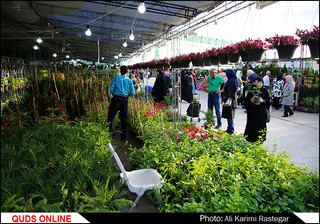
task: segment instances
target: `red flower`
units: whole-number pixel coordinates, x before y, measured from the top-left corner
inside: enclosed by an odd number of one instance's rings
[[[5,121],[4,124],[7,128],[8,124],[7,121],[6,123]]]

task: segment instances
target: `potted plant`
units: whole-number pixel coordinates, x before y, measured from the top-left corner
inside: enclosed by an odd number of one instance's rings
[[[278,33],[276,36],[267,38],[265,40],[271,44],[271,48],[273,48],[277,49],[279,57],[279,59],[288,59],[292,58],[294,53],[298,46],[299,42],[297,39],[290,35],[283,35],[279,36]]]
[[[249,86],[248,87],[248,93],[252,93],[255,100],[254,105],[260,105],[260,100],[259,102],[260,94],[260,89],[258,85],[258,80],[255,81],[250,84],[249,79],[245,82],[245,85]]]
[[[217,55],[217,51],[216,48],[213,48],[208,50],[208,54],[210,58],[211,64],[214,65],[218,65],[219,63],[219,59]]]
[[[305,45],[306,44],[308,45],[310,49],[311,57],[319,57],[319,26],[315,26],[314,24],[314,27],[312,31],[304,30],[297,29],[296,34],[300,39],[301,44]]]
[[[238,63],[240,59],[240,54],[237,47],[237,44],[232,44],[230,45],[229,45],[225,47],[227,54],[229,62],[234,63]]]
[[[229,63],[228,59],[227,50],[225,47],[219,47],[221,48],[217,48],[217,55],[219,59],[220,64],[227,64]]]
[[[248,61],[261,61],[262,57],[263,54],[268,47],[266,43],[264,42],[259,38],[255,40],[248,38],[248,39],[243,42],[245,42],[243,46],[245,47],[245,51],[247,52],[248,56]]]
[[[209,129],[215,125],[213,111],[209,109],[206,111],[207,112],[201,111],[205,116],[206,117],[202,119],[205,120],[205,121],[204,125],[205,129]]]
[[[207,49],[206,51],[202,52],[201,55],[204,62],[204,65],[207,66],[211,66],[211,62],[209,52]]]
[[[199,113],[201,108],[201,105],[198,99],[194,97],[192,101],[189,105],[187,109],[187,115],[191,117],[199,117]]]

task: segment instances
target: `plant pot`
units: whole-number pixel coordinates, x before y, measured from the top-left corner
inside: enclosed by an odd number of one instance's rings
[[[229,60],[228,62],[228,55],[226,54],[220,54],[218,55],[217,55],[219,59],[220,64],[228,64]]]
[[[181,61],[180,65],[182,68],[186,68],[189,67],[189,62],[191,61]]]
[[[308,45],[310,49],[311,57],[315,58],[319,58],[319,40],[311,39],[309,39],[307,43],[307,45]]]
[[[229,62],[232,63],[238,63],[240,59],[240,53],[234,53],[236,54],[230,53],[227,54]]]
[[[295,52],[295,51],[299,45],[294,44],[291,44],[287,45],[282,45],[276,46],[277,52],[278,50],[279,59],[291,59],[293,56]]]
[[[241,59],[243,62],[247,62],[248,60],[248,53],[245,51],[239,51],[240,57],[241,55]]]
[[[247,54],[248,52],[248,61],[261,61],[263,54],[265,51],[265,49],[261,48],[249,48],[247,49],[246,50]]]
[[[170,68],[170,64],[166,63],[162,65],[162,68],[166,70]]]
[[[218,65],[219,64],[219,60],[218,56],[211,56],[210,59],[212,65]]]
[[[260,105],[260,97],[258,96],[259,97],[254,97],[254,101],[255,99],[254,104],[255,105]]]
[[[205,66],[204,61],[203,59],[196,59],[196,64],[197,62],[198,66],[202,67]]]
[[[204,65],[207,66],[211,66],[211,62],[210,57],[205,57],[207,58],[203,58],[204,62]]]
[[[201,104],[196,104],[190,103],[187,109],[187,115],[191,117],[199,117],[200,110],[201,108]]]

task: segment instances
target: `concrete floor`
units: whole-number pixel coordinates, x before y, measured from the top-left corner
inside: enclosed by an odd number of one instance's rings
[[[284,149],[291,158],[287,160],[302,168],[305,164],[310,170],[315,170],[319,172],[319,113],[310,113],[294,111],[294,115],[286,118],[282,117],[284,111],[276,110],[271,110],[271,120],[267,125],[267,138],[263,145],[263,146],[267,147],[269,152],[271,153],[280,154]],[[234,120],[235,134],[243,134],[245,130],[247,115],[242,108],[238,106]],[[207,101],[208,93],[201,91],[196,91],[197,95],[195,95],[199,100],[201,104],[201,110],[207,111]],[[181,114],[186,115],[186,111],[190,103],[183,101],[181,103]],[[227,123],[226,119],[222,119],[222,130],[227,130]],[[193,123],[194,121],[199,128],[204,122],[202,119],[199,123],[197,118],[193,118]],[[150,78],[148,81],[148,85],[153,86],[155,78]],[[204,118],[204,114],[200,113],[200,118]]]

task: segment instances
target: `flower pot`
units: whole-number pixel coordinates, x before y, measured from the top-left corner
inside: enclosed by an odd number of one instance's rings
[[[241,55],[241,59],[243,62],[247,62],[248,60],[248,53],[245,51],[239,51],[240,57]]]
[[[187,109],[187,115],[191,117],[199,117],[200,110],[201,108],[201,104],[196,104],[190,103]]]
[[[228,62],[228,55],[226,54],[220,54],[216,55],[218,56],[220,64],[228,64],[229,60]]]
[[[211,62],[210,57],[205,57],[207,58],[203,58],[204,62],[204,65],[207,66],[211,66]]]
[[[230,53],[227,54],[229,62],[232,63],[238,63],[240,59],[240,53],[234,53],[236,54]]]
[[[258,96],[259,97],[254,97],[254,101],[255,99],[254,104],[255,105],[260,105],[260,97]]]
[[[219,60],[218,56],[211,56],[210,59],[212,65],[218,65],[219,64]]]
[[[196,64],[197,62],[198,66],[202,67],[205,66],[204,61],[203,59],[196,59]]]
[[[311,57],[315,58],[319,58],[319,40],[311,39],[310,38],[307,42],[307,46],[308,45],[310,49]]]
[[[180,67],[185,68],[189,67],[189,62],[191,61],[181,61],[180,66]]]
[[[279,59],[291,59],[293,56],[295,51],[299,45],[293,44],[289,44],[287,45],[282,45],[276,46],[277,52],[278,50]]]
[[[166,63],[162,65],[162,68],[166,70],[170,68],[170,65],[167,63]]]
[[[261,61],[263,54],[265,51],[265,49],[261,48],[249,48],[247,49],[246,50],[247,54],[248,52],[248,61]]]

